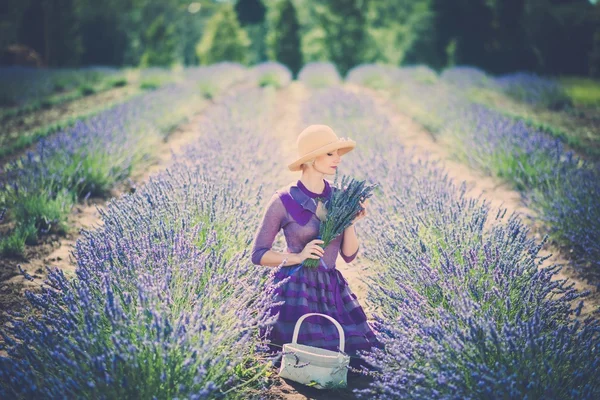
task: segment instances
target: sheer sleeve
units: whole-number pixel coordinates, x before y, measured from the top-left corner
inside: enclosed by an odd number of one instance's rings
[[[260,265],[260,261],[262,257],[272,246],[275,238],[282,226],[286,212],[285,208],[277,192],[271,198],[267,205],[263,215],[262,221],[255,234],[253,243],[251,260],[253,264]]]
[[[343,260],[347,263],[349,263],[353,261],[356,257],[359,249],[360,249],[360,244],[358,247],[355,253],[349,256],[344,255],[342,251],[343,241],[344,243],[344,235],[342,232],[342,239],[340,244],[340,248],[339,252]]]

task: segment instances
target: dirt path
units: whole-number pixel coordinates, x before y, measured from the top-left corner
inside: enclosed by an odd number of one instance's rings
[[[507,216],[514,212],[518,213],[522,216],[530,216],[534,219],[523,218],[524,223],[532,228],[530,232],[537,240],[541,240],[543,236],[543,226],[536,222],[535,213],[530,209],[524,206],[520,193],[514,190],[510,186],[499,179],[488,176],[452,159],[450,151],[441,143],[435,140],[431,133],[427,131],[410,117],[401,113],[389,98],[390,94],[351,84],[345,84],[346,88],[350,91],[372,97],[375,101],[379,109],[387,114],[391,122],[391,126],[395,127],[402,142],[407,148],[413,148],[417,158],[428,158],[432,160],[440,160],[451,179],[458,183],[465,181],[468,189],[466,194],[474,198],[481,196],[491,204],[492,209],[507,208]],[[540,256],[553,255],[543,263],[541,267],[545,267],[555,264],[563,265],[563,269],[552,279],[569,279],[577,290],[590,290],[591,294],[584,301],[584,305],[580,318],[584,318],[592,314],[595,309],[600,306],[600,294],[596,286],[571,267],[567,258],[560,254],[558,249],[547,244],[544,249],[540,252]],[[578,301],[573,303],[574,307]]]
[[[272,133],[274,142],[281,144],[281,149],[284,159],[290,160],[297,156],[296,141],[297,135],[305,127],[301,125],[300,108],[301,103],[309,97],[310,91],[303,83],[295,81],[286,88],[278,92],[277,105],[274,128]],[[277,377],[277,370],[273,368],[273,384],[266,396],[261,398],[274,400],[278,399],[295,400],[315,399],[338,400],[355,399],[351,389],[367,386],[368,378],[353,376],[348,377],[349,387],[335,391],[321,390],[313,388]],[[339,254],[336,260],[336,268],[341,271],[352,291],[356,294],[368,317],[372,310],[366,299],[367,287],[366,280],[371,270],[361,261],[360,250],[357,257],[348,265]],[[301,177],[301,172],[292,172],[287,169],[287,165],[282,165],[281,173],[277,177],[277,184],[281,186],[297,181]],[[272,247],[276,250],[281,251],[285,250],[285,243],[281,232]],[[334,176],[325,176],[330,181]],[[358,232],[361,227],[357,227]]]

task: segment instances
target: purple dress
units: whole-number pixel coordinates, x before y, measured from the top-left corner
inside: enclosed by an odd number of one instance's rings
[[[352,255],[344,255],[341,250],[344,235],[342,233],[326,247],[322,260],[317,268],[304,267],[297,264],[276,268],[271,281],[277,283],[290,275],[290,280],[275,290],[277,294],[276,301],[286,301],[283,305],[271,308],[270,315],[274,315],[279,311],[279,317],[267,338],[274,344],[280,346],[291,342],[294,328],[299,317],[307,313],[314,312],[329,315],[338,321],[343,328],[345,335],[345,352],[354,356],[359,349],[367,350],[379,343],[367,321],[366,315],[335,263],[338,253],[348,264],[356,257],[358,250]],[[272,196],[264,213],[262,222],[255,235],[252,253],[252,262],[258,266],[262,257],[271,247],[278,232],[282,229],[287,243],[287,252],[300,253],[306,244],[318,236],[320,221],[316,215],[316,197],[330,198],[332,191],[339,189],[331,186],[325,179],[325,190],[320,194],[311,192],[299,181],[281,188]],[[303,321],[299,334],[298,343],[339,351],[339,335],[336,327],[327,318],[312,316]]]

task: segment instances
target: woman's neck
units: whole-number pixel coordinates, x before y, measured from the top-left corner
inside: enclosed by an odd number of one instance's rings
[[[303,173],[300,180],[305,187],[310,191],[314,193],[320,194],[325,190],[325,186],[324,175],[319,173],[320,174],[311,174]]]

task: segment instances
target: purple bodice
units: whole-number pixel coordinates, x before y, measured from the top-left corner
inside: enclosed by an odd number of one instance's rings
[[[328,181],[324,179],[325,189],[320,195],[309,191],[299,179],[298,181],[278,189],[269,201],[264,212],[262,221],[255,234],[252,252],[252,262],[258,266],[262,257],[271,247],[278,232],[282,229],[287,243],[287,253],[300,253],[304,248],[306,244],[318,236],[320,221],[315,213],[317,208],[316,197],[329,198],[337,188],[331,186]],[[322,259],[328,269],[334,268],[338,253],[348,264],[356,257],[358,250],[353,254],[349,256],[344,255],[341,251],[344,236],[342,233],[326,246]]]

